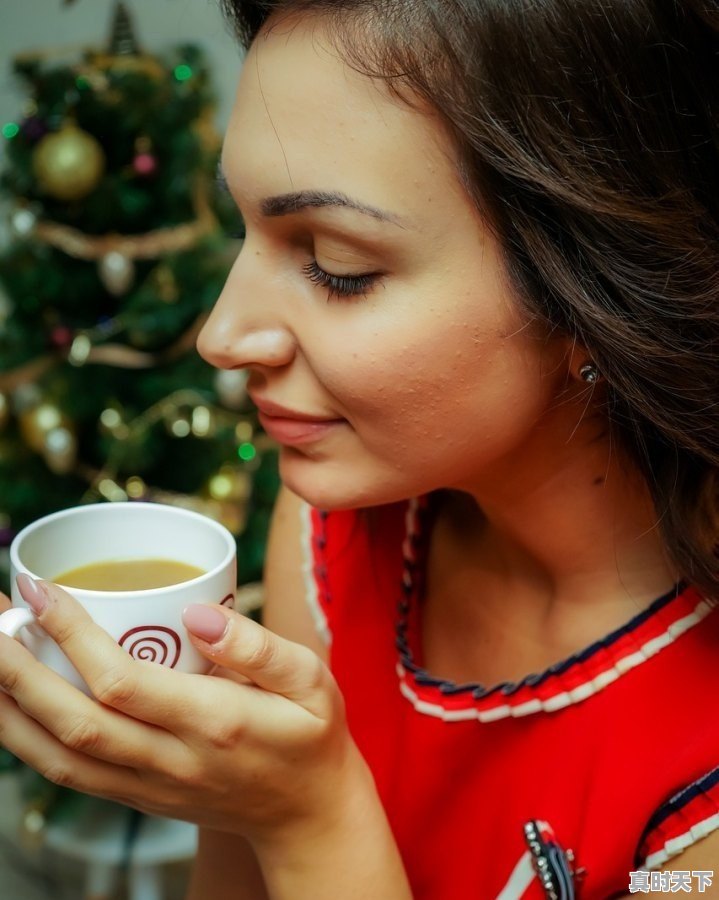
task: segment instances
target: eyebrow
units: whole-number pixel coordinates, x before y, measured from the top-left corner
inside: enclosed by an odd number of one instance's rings
[[[378,220],[388,222],[403,228],[408,227],[398,215],[355,200],[338,191],[311,190],[302,190],[264,198],[260,202],[260,209],[265,217],[279,217],[295,213],[310,208],[338,207],[351,209],[360,212]],[[226,178],[222,170],[218,165],[216,178],[221,189],[229,194],[229,188]]]

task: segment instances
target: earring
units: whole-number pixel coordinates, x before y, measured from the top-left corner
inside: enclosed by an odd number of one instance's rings
[[[582,380],[588,384],[594,384],[600,380],[601,375],[597,366],[593,361],[590,361],[581,366],[579,370],[579,375]]]

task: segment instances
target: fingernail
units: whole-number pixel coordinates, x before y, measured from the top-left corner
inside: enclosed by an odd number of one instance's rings
[[[44,588],[40,582],[35,580],[25,573],[17,574],[16,582],[20,593],[36,615],[41,614],[48,604],[48,598]]]
[[[195,635],[211,644],[221,639],[227,629],[228,621],[222,613],[213,607],[198,604],[194,604],[185,608],[182,616],[183,622],[187,629]]]

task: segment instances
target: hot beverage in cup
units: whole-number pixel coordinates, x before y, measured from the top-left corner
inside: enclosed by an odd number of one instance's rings
[[[14,584],[17,575],[24,572],[33,578],[59,583],[81,603],[96,622],[136,659],[158,663],[184,672],[199,673],[208,671],[211,665],[192,645],[180,618],[186,605],[198,603],[232,605],[236,583],[235,540],[228,530],[214,520],[194,512],[161,504],[127,502],[94,504],[64,510],[36,521],[18,533],[10,548],[13,608],[0,616],[0,631],[18,636],[29,650],[41,661],[86,692],[88,687],[56,643],[43,631]]]
[[[107,560],[78,567],[58,575],[52,581],[64,587],[72,587],[105,591],[145,590],[177,584],[196,578],[204,573],[204,569],[171,559],[140,559]]]

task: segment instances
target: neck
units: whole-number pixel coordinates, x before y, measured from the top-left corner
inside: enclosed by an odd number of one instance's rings
[[[515,458],[502,460],[481,483],[460,487],[448,495],[447,514],[455,543],[465,559],[472,559],[496,580],[498,596],[525,596],[534,610],[540,609],[547,620],[555,608],[613,604],[614,609],[644,608],[678,581],[657,528],[657,517],[647,487],[639,472],[619,454],[602,422],[587,416],[579,423],[566,408],[557,414],[563,418],[536,429]]]

